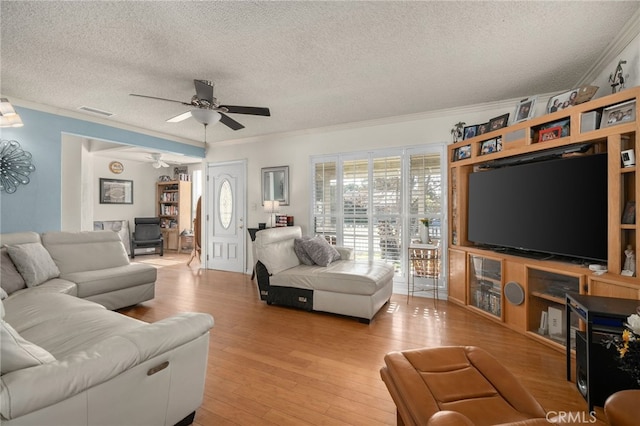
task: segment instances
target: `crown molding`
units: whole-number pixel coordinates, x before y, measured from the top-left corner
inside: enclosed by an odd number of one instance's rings
[[[598,59],[575,85],[575,87],[592,84],[610,63],[615,61],[622,52],[640,33],[640,7],[636,11],[623,27],[616,38],[609,43]]]

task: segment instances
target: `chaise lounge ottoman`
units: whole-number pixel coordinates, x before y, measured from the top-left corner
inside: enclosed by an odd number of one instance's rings
[[[255,243],[257,262],[256,271],[261,298],[269,304],[273,304],[296,307],[311,311],[328,312],[357,318],[366,323],[370,322],[376,314],[389,300],[392,294],[394,270],[393,266],[380,261],[359,261],[350,259],[351,249],[338,248],[340,259],[330,262],[327,266],[302,264],[294,249],[295,240],[302,238],[301,228],[297,226],[266,229],[257,233]]]

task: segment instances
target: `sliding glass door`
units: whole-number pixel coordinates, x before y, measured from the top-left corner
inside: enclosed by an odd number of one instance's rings
[[[444,144],[424,147],[400,148],[392,150],[317,157],[312,158],[312,221],[314,234],[323,235],[330,241],[354,249],[355,259],[373,259],[386,261],[394,265],[399,278],[406,277],[407,259],[406,249],[411,242],[420,239],[421,219],[430,219],[429,238],[443,247],[447,245],[442,241],[445,216],[445,190],[443,186]]]

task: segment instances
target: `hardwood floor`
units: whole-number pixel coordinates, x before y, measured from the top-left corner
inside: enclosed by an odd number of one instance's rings
[[[587,405],[572,383],[565,380],[565,359],[563,354],[451,303],[416,297],[407,303],[406,295],[396,294],[368,326],[350,318],[267,305],[259,300],[257,288],[248,275],[199,269],[198,261],[186,266],[188,255],[166,253],[164,257],[138,256],[134,261],[157,265],[158,273],[155,299],[132,308],[121,310],[123,314],[151,322],[185,311],[208,312],[216,319],[211,333],[206,386],[203,405],[198,409],[194,425],[241,425],[392,425],[396,423],[395,406],[379,374],[384,355],[390,351],[441,345],[474,345],[482,347],[499,359],[533,394],[546,410],[563,411],[585,411]],[[598,418],[602,419],[602,410],[598,409]]]

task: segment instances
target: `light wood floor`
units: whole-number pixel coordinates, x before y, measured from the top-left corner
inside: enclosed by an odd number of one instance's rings
[[[163,257],[149,256],[136,257],[135,261],[153,264],[159,268],[155,299],[122,311],[124,314],[151,322],[185,311],[208,312],[216,319],[211,335],[204,403],[197,412],[195,424],[199,426],[240,424],[245,425],[275,424],[282,425],[391,425],[396,423],[395,407],[379,374],[384,355],[390,351],[441,345],[476,345],[488,350],[519,378],[547,411],[585,411],[586,404],[572,383],[565,380],[565,359],[563,353],[556,351],[454,304],[441,300],[435,308],[432,299],[415,297],[407,303],[406,295],[396,294],[368,326],[350,318],[267,305],[259,300],[256,286],[247,275],[199,269],[198,262],[186,267],[188,256],[168,253]]]

